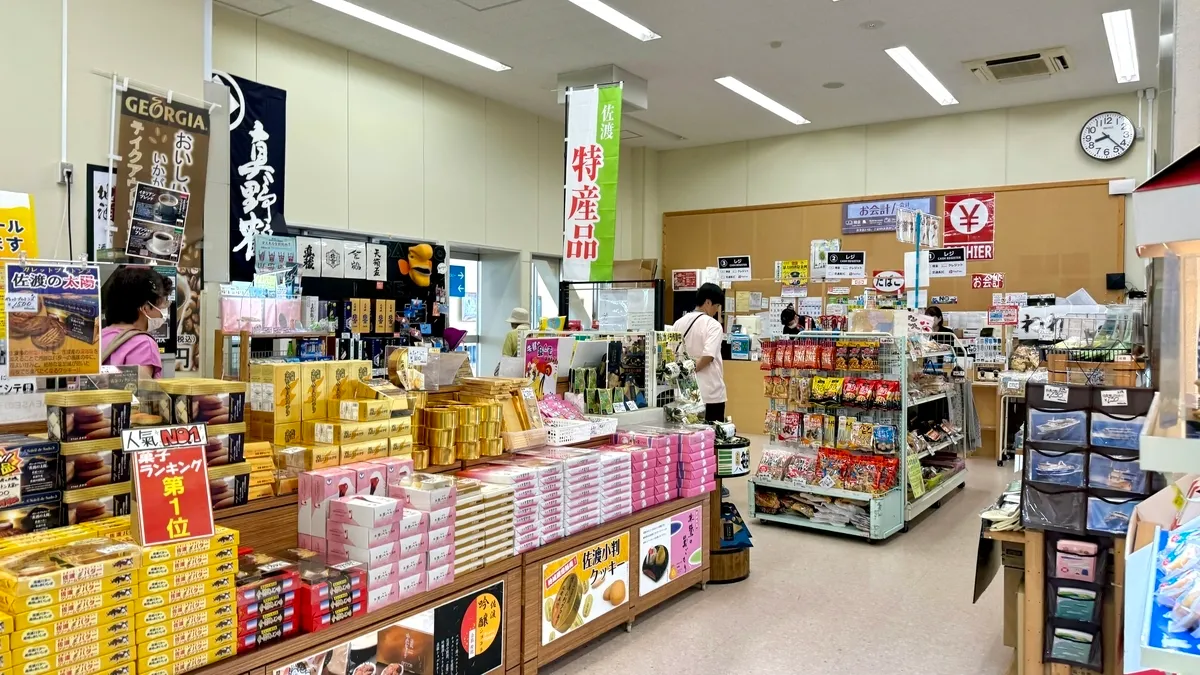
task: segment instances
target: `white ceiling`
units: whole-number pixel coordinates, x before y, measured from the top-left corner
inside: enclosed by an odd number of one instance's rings
[[[644,44],[564,0],[354,0],[360,5],[503,62],[513,70],[492,72],[306,0],[217,0],[261,16],[269,22],[554,119],[563,115],[554,93],[557,74],[612,63],[649,80],[649,110],[627,114],[626,127],[643,133],[647,144],[659,148],[679,147],[1136,91],[1157,84],[1157,0],[606,0],[610,4],[663,36]],[[1068,50],[1074,70],[1048,79],[1004,85],[980,83],[961,63],[1012,52],[1062,46]],[[1101,12],[1133,8],[1142,81],[1123,85],[1115,83]],[[960,101],[959,105],[940,107],[883,53],[884,48],[906,44]],[[714,78],[733,75],[803,115],[813,123],[796,127],[713,83]],[[681,141],[637,125],[639,120],[686,138]],[[846,83],[834,91],[820,86],[829,80]],[[859,27],[870,20],[885,23],[873,31]]]

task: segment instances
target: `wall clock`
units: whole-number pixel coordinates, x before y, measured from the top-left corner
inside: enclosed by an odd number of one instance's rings
[[[1080,146],[1088,156],[1101,161],[1110,161],[1121,157],[1130,150],[1136,139],[1136,130],[1131,120],[1119,112],[1109,111],[1096,114],[1083,125],[1080,134]]]

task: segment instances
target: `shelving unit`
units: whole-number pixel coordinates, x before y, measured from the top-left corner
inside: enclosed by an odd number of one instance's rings
[[[897,430],[898,472],[897,483],[891,490],[878,494],[849,490],[817,484],[806,484],[752,477],[748,482],[748,501],[751,517],[764,521],[851,535],[875,541],[885,539],[908,527],[908,523],[964,485],[966,478],[966,466],[945,477],[931,490],[925,492],[923,483],[917,491],[920,495],[910,499],[908,466],[910,461],[918,463],[939,453],[954,452],[959,460],[964,459],[966,442],[963,434],[948,438],[926,449],[910,448],[908,442],[909,418],[928,406],[942,406],[947,419],[951,417],[951,399],[959,394],[953,391],[913,397],[909,387],[911,368],[924,372],[928,361],[954,355],[954,349],[924,351],[918,338],[910,340],[903,326],[896,334],[875,332],[871,333],[804,332],[794,337],[798,340],[817,339],[875,340],[880,341],[879,370],[871,373],[848,371],[798,371],[837,377],[867,377],[898,381],[901,385],[901,400],[909,402],[900,410],[882,410],[850,406],[809,404],[808,409],[834,415],[868,412],[874,423],[893,425]],[[868,529],[815,521],[803,516],[784,513],[764,513],[757,508],[755,494],[760,488],[854,501],[866,505],[870,516]],[[959,429],[963,429],[963,420],[952,420]]]

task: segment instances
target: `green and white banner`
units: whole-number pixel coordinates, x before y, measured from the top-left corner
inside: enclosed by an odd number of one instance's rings
[[[622,97],[621,84],[568,90],[567,145],[566,162],[563,281],[609,281],[613,280]]]

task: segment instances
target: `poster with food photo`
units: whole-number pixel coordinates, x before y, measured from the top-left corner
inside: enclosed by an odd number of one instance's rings
[[[131,257],[162,261],[175,265],[179,263],[189,202],[189,193],[139,182],[134,192],[133,215],[129,229],[126,252]]]
[[[640,528],[639,534],[640,542],[641,576],[639,580],[639,596],[644,596],[701,567],[703,560],[701,517],[701,507],[695,507],[687,511],[660,520]]]
[[[9,349],[7,374],[11,377],[42,377],[95,375],[100,371],[100,294],[99,269],[94,266],[8,264],[5,268],[5,291],[6,321]]]
[[[542,646],[547,645],[564,635],[591,622],[626,603],[629,595],[629,532],[624,532],[614,537],[597,542],[588,547],[543,565],[543,579]]]

